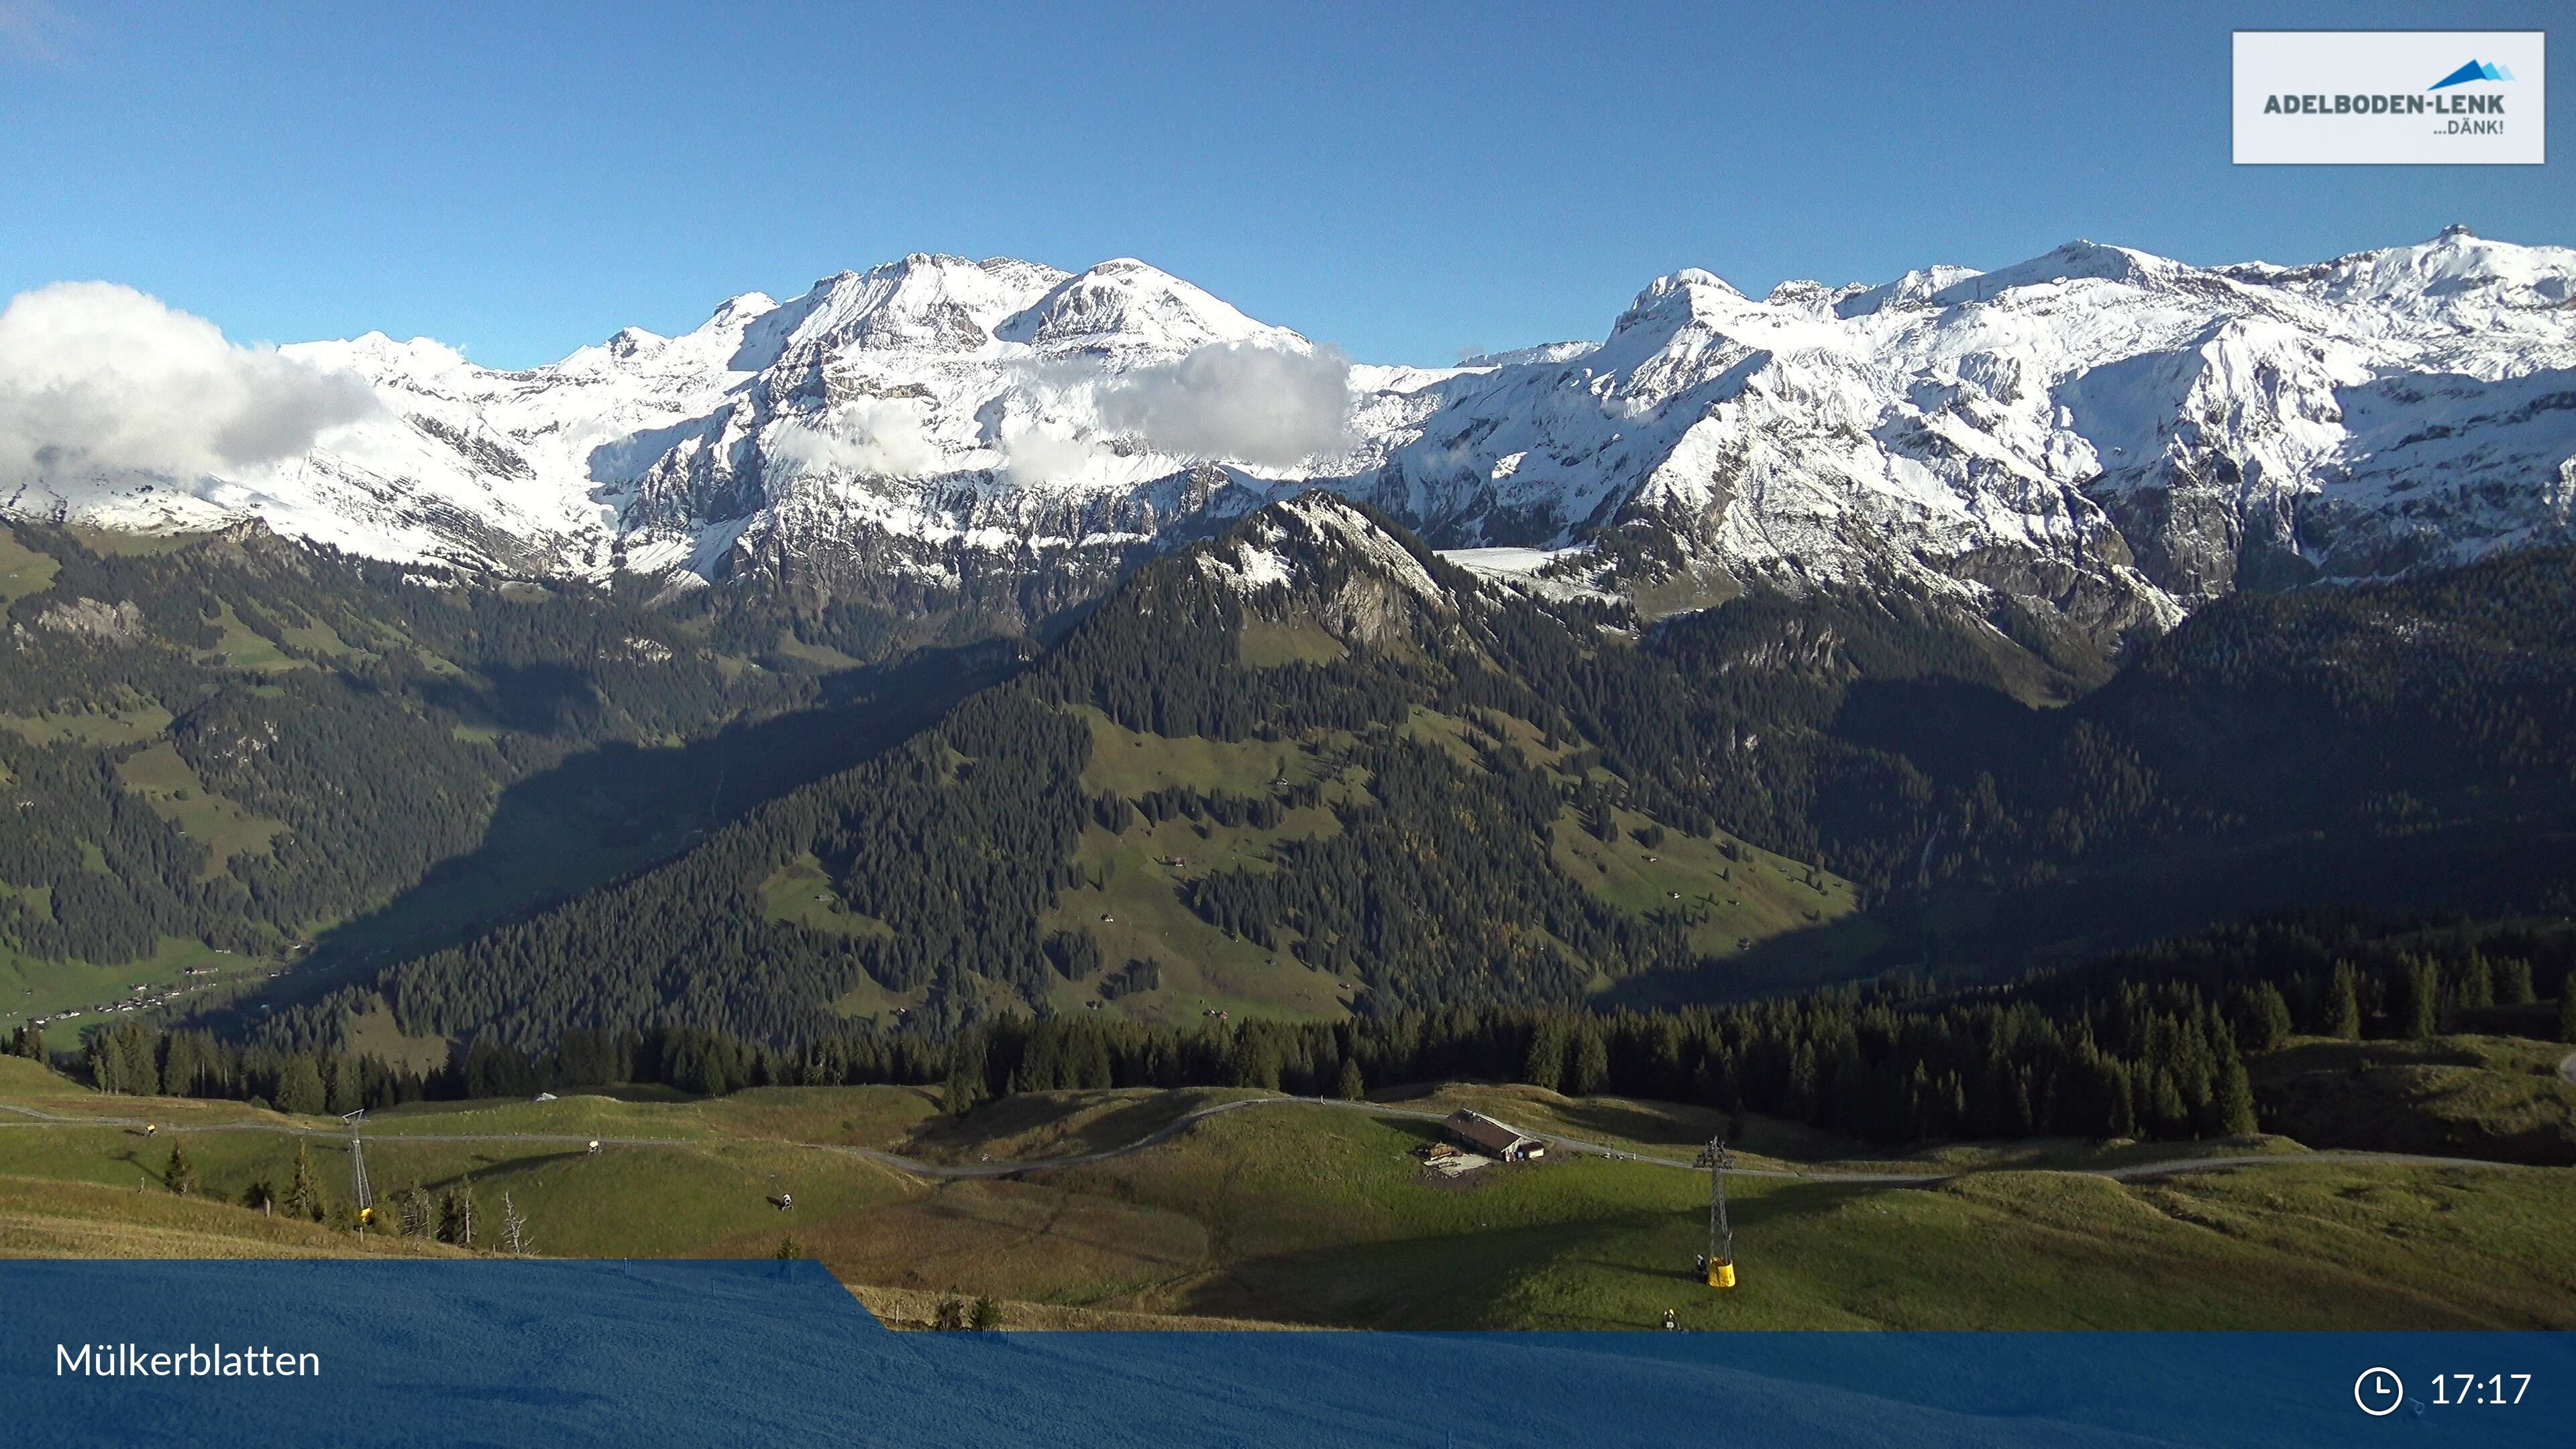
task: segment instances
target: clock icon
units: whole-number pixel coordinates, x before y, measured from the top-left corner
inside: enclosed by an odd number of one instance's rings
[[[2376,1417],[2383,1417],[2393,1413],[2403,1404],[2405,1399],[2403,1382],[2395,1371],[2385,1367],[2373,1367],[2363,1372],[2356,1380],[2353,1393],[2357,1406],[2366,1414]]]

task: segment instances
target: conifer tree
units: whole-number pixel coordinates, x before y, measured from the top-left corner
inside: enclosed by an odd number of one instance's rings
[[[1345,1057],[1342,1063],[1336,1093],[1340,1099],[1348,1101],[1362,1100],[1365,1096],[1365,1086],[1361,1070],[1356,1059]]]
[[[2525,1005],[2535,1001],[2531,965],[2528,960],[2520,957],[2505,957],[2495,963],[2495,994],[2498,1004]]]
[[[279,1080],[275,1104],[279,1111],[292,1114],[316,1115],[326,1110],[327,1098],[317,1062],[310,1053],[297,1052],[290,1057]]]
[[[461,1178],[444,1193],[440,1203],[440,1218],[438,1235],[440,1240],[460,1247],[471,1248],[475,1245],[477,1229],[477,1204],[469,1176]]]
[[[299,1140],[290,1183],[282,1204],[291,1214],[314,1221],[322,1220],[324,1208],[322,1191],[312,1162],[308,1145]]]
[[[2343,1040],[2357,1040],[2360,1035],[2361,1020],[2358,998],[2358,973],[2350,961],[2337,961],[2327,994],[2320,1035]]]
[[[1610,1065],[1606,1035],[1595,1020],[1587,1019],[1578,1024],[1567,1090],[1569,1095],[1586,1097],[1598,1094],[1606,1089],[1610,1079]]]
[[[2230,1054],[2221,1065],[2215,1103],[2217,1136],[2246,1136],[2260,1130],[2249,1074],[2242,1060]]]
[[[1554,1093],[1563,1082],[1568,1045],[1564,1026],[1558,1018],[1551,1016],[1542,1019],[1533,1030],[1521,1072],[1521,1081]]]
[[[193,1195],[198,1191],[199,1181],[197,1171],[179,1144],[173,1143],[163,1179],[174,1194]]]
[[[2439,976],[2437,967],[2431,959],[2420,955],[2408,955],[2403,960],[2403,990],[2399,1023],[2401,1037],[2410,1040],[2429,1040],[2438,1034],[2439,999]]]
[[[2469,953],[2459,973],[2458,1002],[2464,1008],[2482,1008],[2494,1004],[2495,996],[2493,974],[2490,964],[2483,954],[2474,950]]]
[[[974,1109],[981,1096],[981,1083],[975,1080],[962,1063],[950,1072],[943,1089],[941,1101],[941,1112],[952,1117],[963,1117]]]
[[[2247,1050],[2257,1054],[2277,1049],[2292,1035],[2294,1027],[2288,1004],[2277,985],[2269,981],[2258,983],[2251,991],[2245,1045]]]

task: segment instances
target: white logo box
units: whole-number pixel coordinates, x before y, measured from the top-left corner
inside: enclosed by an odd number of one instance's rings
[[[2236,31],[2233,36],[2233,160],[2238,164],[2540,165],[2545,163],[2545,32],[2536,31]]]

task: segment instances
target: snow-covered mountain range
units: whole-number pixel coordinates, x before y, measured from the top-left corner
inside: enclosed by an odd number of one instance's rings
[[[436,342],[369,337],[280,348],[286,362],[363,379],[378,404],[287,455],[197,472],[102,467],[60,447],[0,479],[0,507],[123,528],[197,528],[246,516],[359,553],[537,575],[643,571],[711,581],[766,571],[829,593],[928,606],[967,595],[1039,615],[1093,594],[1139,553],[1225,526],[1268,501],[1316,485],[1375,503],[1487,572],[1546,572],[1564,586],[1678,577],[1704,597],[1752,583],[1898,585],[1986,608],[2013,594],[2106,641],[2238,588],[2375,577],[2570,535],[2576,496],[2576,251],[2486,241],[2455,228],[2435,239],[2293,268],[2255,263],[2207,269],[2085,241],[1992,273],[1937,266],[1876,286],[1785,283],[1758,300],[1697,269],[1655,280],[1597,343],[1556,343],[1437,370],[1360,365],[1147,265],[1122,258],[1074,274],[1031,262],[919,255],[824,280],[795,300],[738,296],[676,338],[631,329],[535,370],[486,370]],[[1562,556],[1599,527],[1625,536],[1614,549]]]

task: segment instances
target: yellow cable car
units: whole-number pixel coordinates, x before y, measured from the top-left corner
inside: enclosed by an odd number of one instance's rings
[[[1722,1139],[1713,1139],[1699,1154],[1694,1165],[1708,1167],[1712,1177],[1709,1252],[1697,1259],[1696,1266],[1707,1286],[1716,1289],[1732,1289],[1737,1283],[1736,1269],[1732,1256],[1732,1233],[1726,1210],[1724,1171],[1734,1162]]]

